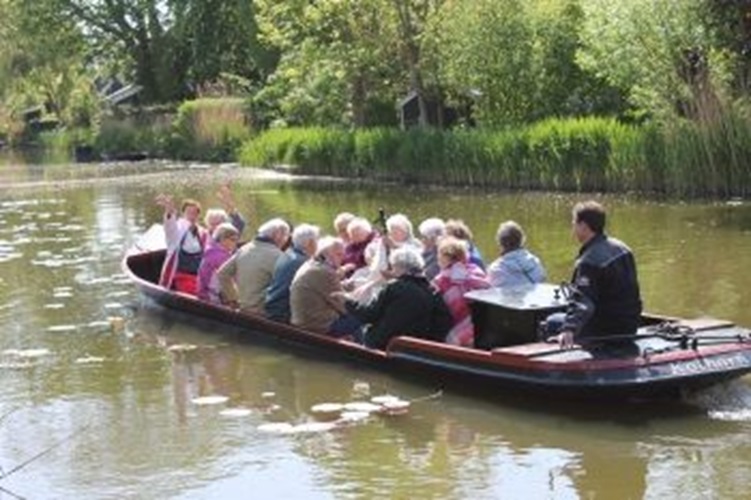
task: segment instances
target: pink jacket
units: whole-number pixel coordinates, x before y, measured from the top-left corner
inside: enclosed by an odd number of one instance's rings
[[[451,267],[442,269],[432,282],[442,295],[454,320],[454,326],[450,331],[445,340],[449,343],[469,347],[473,346],[474,340],[474,329],[471,319],[471,313],[468,302],[464,297],[465,293],[473,290],[490,288],[491,286],[485,273],[477,264],[468,263],[455,263]]]

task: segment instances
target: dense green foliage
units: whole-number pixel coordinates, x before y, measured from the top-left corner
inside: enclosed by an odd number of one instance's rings
[[[445,175],[451,182],[536,188],[665,190],[673,193],[726,195],[745,192],[748,182],[751,55],[751,12],[746,0],[357,0],[34,0],[0,0],[0,137],[32,139],[41,127],[30,125],[26,109],[42,106],[44,124],[58,124],[67,137],[61,144],[88,140],[104,154],[135,150],[179,158],[224,161],[233,159],[238,146],[254,132],[273,128],[244,147],[245,162],[293,164],[307,171],[436,180]],[[124,113],[101,100],[102,83],[113,77],[142,87],[136,106],[158,103],[179,108],[174,120],[143,120],[139,111]],[[415,105],[408,116],[399,116],[399,105],[407,95]],[[394,127],[402,120],[421,129],[404,132]]]
[[[329,175],[418,183],[423,182],[517,189],[548,189],[568,191],[616,191],[633,190],[683,196],[744,196],[750,194],[751,176],[747,166],[751,158],[751,130],[746,119],[736,116],[723,125],[728,129],[723,132],[685,122],[677,129],[667,129],[652,125],[624,124],[613,119],[591,118],[560,120],[550,119],[527,126],[501,131],[466,131],[448,132],[435,129],[413,129],[405,133],[391,128],[360,129],[352,131],[328,128],[284,129],[270,130],[247,142],[239,156],[244,164],[270,167],[285,165],[302,174]],[[729,145],[725,139],[732,135],[738,143]]]

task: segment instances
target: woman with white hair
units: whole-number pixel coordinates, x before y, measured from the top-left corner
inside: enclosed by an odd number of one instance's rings
[[[357,270],[367,265],[365,254],[366,247],[379,235],[372,227],[369,221],[361,217],[355,217],[349,223],[347,227],[347,232],[349,241],[345,246],[345,255],[342,266],[346,266],[348,275]]]
[[[419,251],[407,246],[393,250],[389,257],[393,278],[372,303],[366,305],[350,300],[346,302],[347,310],[367,325],[358,335],[358,340],[366,346],[379,349],[385,349],[392,338],[398,335],[406,335],[438,341],[443,341],[452,325],[452,318],[443,300],[431,286],[423,274],[424,261]]]
[[[524,247],[526,238],[523,230],[519,224],[510,220],[500,224],[496,237],[500,250],[500,257],[490,265],[488,273],[491,284],[495,287],[509,287],[539,283],[543,282],[546,277],[546,272],[539,258],[530,252]]]
[[[224,208],[212,208],[208,209],[204,218],[204,222],[209,234],[213,235],[215,229],[221,224],[227,222],[232,223],[235,227],[240,235],[242,234],[246,225],[246,222],[242,215],[237,211],[235,202],[229,185],[225,184],[220,187],[217,196]]]
[[[423,257],[425,261],[425,268],[424,272],[427,278],[431,280],[441,271],[438,263],[437,256],[438,240],[445,236],[445,223],[442,219],[433,217],[423,220],[418,228],[419,237],[423,245]]]
[[[219,284],[216,276],[216,272],[232,255],[236,251],[239,238],[239,232],[235,226],[229,222],[219,223],[212,234],[212,244],[206,246],[198,271],[198,298],[215,303],[220,303],[219,292]]]
[[[360,273],[353,294],[360,302],[365,303],[371,300],[380,290],[385,280],[391,277],[389,258],[390,253],[399,248],[409,248],[421,254],[423,250],[422,244],[414,237],[412,222],[403,214],[395,214],[386,219],[385,224],[387,233],[379,238],[375,238],[365,247],[364,258],[368,264],[367,273]]]

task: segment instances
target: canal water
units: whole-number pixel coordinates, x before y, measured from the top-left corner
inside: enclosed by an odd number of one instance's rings
[[[500,221],[513,218],[526,228],[529,247],[542,258],[552,282],[568,278],[577,247],[570,234],[570,207],[584,196],[355,184],[335,181],[317,182],[255,175],[230,166],[179,165],[160,163],[96,165],[23,165],[8,161],[0,167],[0,473],[0,498],[54,499],[59,498],[298,498],[302,499],[383,498],[489,499],[494,498],[724,498],[748,498],[751,481],[751,380],[747,378],[695,395],[685,402],[627,406],[510,400],[499,394],[487,401],[422,382],[401,380],[357,365],[337,363],[251,341],[238,330],[159,309],[141,298],[119,268],[123,252],[161,216],[152,199],[160,193],[197,198],[207,207],[217,204],[216,188],[229,181],[252,231],[264,219],[277,215],[330,228],[335,213],[345,209],[374,219],[380,206],[390,213],[403,212],[417,222],[429,216],[462,218],[471,226],[487,262],[495,257],[494,233]],[[751,202],[742,200],[702,203],[597,195],[609,207],[609,232],[627,242],[635,251],[646,309],[655,312],[688,317],[715,316],[751,326]],[[408,413],[376,416],[327,427],[332,418],[312,411],[314,404],[355,402],[386,394],[412,401]]]

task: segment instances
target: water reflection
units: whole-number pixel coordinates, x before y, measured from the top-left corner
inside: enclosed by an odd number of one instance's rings
[[[300,498],[488,498],[528,496],[538,498],[746,497],[749,485],[745,473],[751,454],[751,389],[744,380],[732,389],[717,390],[689,408],[679,405],[619,408],[511,400],[500,393],[494,402],[465,398],[453,391],[427,400],[438,388],[428,383],[414,384],[349,364],[341,364],[246,340],[246,332],[149,307],[126,280],[119,267],[123,250],[161,214],[151,201],[159,191],[198,198],[206,207],[214,203],[211,186],[233,175],[223,170],[168,177],[138,176],[131,180],[4,190],[0,210],[0,369],[4,384],[0,403],[0,449],[0,467],[6,471],[85,426],[88,430],[0,484],[20,495],[32,498],[244,498],[252,485],[253,496]],[[604,199],[612,212],[612,232],[635,248],[647,308],[660,312],[689,315],[710,314],[751,326],[745,270],[751,263],[749,248],[751,209],[746,204],[722,205],[656,203],[617,197]],[[488,261],[495,255],[493,236],[500,220],[513,217],[528,230],[530,247],[542,257],[554,281],[567,278],[577,248],[569,233],[569,209],[576,196],[407,189],[394,187],[268,183],[239,178],[233,183],[237,199],[252,228],[273,214],[330,227],[332,215],[343,208],[375,216],[379,207],[407,213],[416,220],[432,215],[461,217],[470,224]],[[259,431],[264,424],[332,421],[310,409],[318,403],[362,401],[386,393],[414,401],[406,415],[379,415],[326,432],[282,435]],[[11,170],[23,182],[82,175],[60,166],[30,176]],[[197,405],[196,397],[227,396],[226,404]],[[249,415],[223,416],[226,408],[250,409]],[[113,329],[112,317],[124,318],[124,328]],[[108,171],[97,171],[96,179],[113,175]]]

